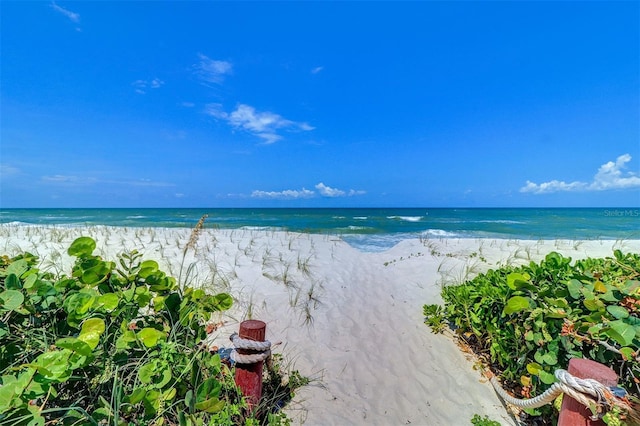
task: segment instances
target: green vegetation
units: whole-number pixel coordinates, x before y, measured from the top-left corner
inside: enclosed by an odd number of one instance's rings
[[[500,422],[494,421],[488,418],[488,416],[481,417],[481,416],[477,414],[476,413],[471,420],[471,424],[475,426],[500,426]]]
[[[47,424],[82,425],[180,425],[289,424],[288,418],[277,410],[292,397],[294,389],[307,383],[297,372],[290,373],[288,383],[283,383],[279,365],[269,366],[265,398],[269,403],[251,412],[235,385],[231,368],[201,343],[206,336],[206,324],[214,313],[230,309],[232,297],[225,293],[211,295],[200,289],[180,286],[177,281],[160,270],[156,261],[143,259],[137,251],[121,254],[114,263],[93,254],[97,244],[89,236],[75,239],[67,252],[76,259],[70,276],[39,271],[37,257],[27,252],[12,258],[2,256],[0,262],[0,424],[37,426]]]
[[[633,397],[640,394],[640,255],[615,250],[614,257],[580,260],[572,263],[571,259],[554,252],[547,255],[542,262],[519,267],[509,266],[489,271],[461,284],[445,286],[441,294],[446,305],[424,305],[425,322],[436,332],[444,331],[447,320],[461,338],[517,397],[527,398],[539,395],[555,381],[554,371],[560,368],[567,369],[569,358],[580,357],[591,359],[610,366],[620,375],[620,383]],[[550,419],[555,414],[551,405],[535,410],[526,410],[529,415]]]

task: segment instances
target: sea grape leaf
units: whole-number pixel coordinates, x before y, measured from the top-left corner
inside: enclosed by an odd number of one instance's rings
[[[157,296],[152,299],[153,307],[155,312],[159,312],[164,309],[166,296]]]
[[[554,375],[544,370],[540,370],[538,376],[543,383],[548,384],[552,384],[556,381]]]
[[[140,265],[140,270],[138,274],[141,278],[146,278],[152,274],[158,272],[159,266],[157,262],[153,260],[144,260]]]
[[[617,321],[612,321],[608,324],[609,328],[603,332],[608,336],[614,340],[622,346],[627,346],[631,345],[635,337],[636,333],[635,327],[627,323],[622,320],[615,320]]]
[[[636,293],[636,294],[640,292],[640,281],[634,280],[626,280],[624,284],[621,290],[622,290],[624,294],[629,295]]]
[[[32,417],[30,421],[25,425],[27,426],[44,426],[45,424],[45,418],[40,415],[40,414],[36,412],[37,413],[32,413]]]
[[[225,402],[220,400],[217,398],[211,398],[204,401],[195,404],[194,409],[202,411],[209,413],[214,413],[218,412],[224,408]]]
[[[92,350],[96,348],[98,344],[99,340],[101,336],[104,332],[106,327],[104,320],[100,318],[89,318],[83,322],[80,334],[77,338],[87,343]]]
[[[13,311],[17,309],[21,306],[24,301],[24,296],[21,291],[15,290],[6,290],[0,293],[0,309],[8,311]]]
[[[114,293],[106,293],[99,296],[98,301],[107,312],[111,311],[115,309],[118,305],[120,300],[118,296]]]
[[[533,375],[538,376],[543,383],[547,384],[551,384],[555,382],[555,376],[552,374],[544,370],[540,364],[534,362],[530,362],[532,363],[527,364],[526,368],[529,373]]]
[[[37,368],[39,373],[46,377],[47,379],[58,380],[70,374],[67,370],[69,365],[68,361],[71,354],[71,351],[64,349],[60,351],[50,351],[40,354],[30,366]]]
[[[157,361],[152,361],[144,365],[139,368],[138,373],[139,380],[143,383],[147,384],[151,383],[153,376],[157,366]]]
[[[60,348],[71,350],[71,351],[83,356],[90,356],[92,352],[92,349],[87,342],[73,337],[67,337],[56,340],[56,346]]]
[[[155,416],[160,406],[160,392],[152,389],[147,391],[143,399],[143,403],[146,415],[148,416],[152,415]]]
[[[18,277],[19,277],[25,272],[28,270],[28,263],[26,259],[20,259],[11,263],[7,268],[5,272],[6,275],[14,274]]]
[[[12,405],[12,400],[16,394],[16,387],[15,382],[9,383],[5,382],[0,388],[0,412],[5,413]]]
[[[575,300],[580,299],[582,295],[581,291],[580,290],[583,286],[581,282],[576,279],[571,279],[567,284],[567,288],[571,297]]]
[[[206,301],[209,309],[208,310],[213,312],[218,311],[222,311],[227,310],[231,307],[233,303],[233,299],[229,294],[225,293],[221,293],[209,297]]]
[[[545,364],[550,365],[552,366],[557,364],[558,360],[557,359],[557,353],[553,351],[549,351],[545,353],[543,357]]]
[[[80,237],[71,244],[68,250],[68,254],[71,256],[79,257],[79,258],[91,256],[96,247],[96,242],[92,238],[88,237]]]
[[[171,370],[168,365],[159,363],[155,360],[154,360],[142,366],[138,371],[138,376],[141,382],[156,388],[161,388],[171,380]]]
[[[16,274],[11,273],[6,276],[4,283],[5,288],[9,290],[20,290],[22,287],[20,280]]]
[[[134,405],[141,401],[144,397],[146,393],[146,390],[142,388],[136,388],[126,399],[130,404]]]
[[[590,311],[598,311],[604,308],[604,304],[600,299],[592,298],[588,298],[590,299],[585,299],[583,302],[584,306]]]
[[[624,360],[627,361],[634,359],[635,355],[635,351],[632,348],[628,347],[624,347],[619,349],[619,350],[622,355]]]
[[[218,397],[222,388],[222,384],[217,380],[213,378],[208,378],[197,388],[196,397],[196,402],[201,402],[209,399],[214,397]]]
[[[539,371],[543,369],[542,368],[540,364],[534,362],[530,362],[532,363],[527,364],[526,368],[529,373],[533,375],[538,375]]]
[[[173,387],[163,392],[163,399],[166,401],[170,401],[174,399],[176,395],[177,391],[176,388]]]
[[[518,273],[510,273],[507,277],[507,286],[513,290],[516,290],[529,283],[530,278],[531,278],[529,274],[525,273],[524,274]]]
[[[504,308],[504,313],[508,315],[527,309],[530,305],[530,300],[528,297],[518,296],[512,296],[507,302]]]
[[[607,302],[613,303],[617,303],[618,302],[622,299],[622,297],[621,293],[617,291],[615,292],[611,290],[608,290],[608,291],[600,296],[601,299]]]
[[[24,283],[23,287],[26,289],[32,288],[38,279],[38,278],[37,274],[32,274],[28,275],[24,282]]]
[[[629,311],[625,308],[621,306],[613,305],[608,305],[606,309],[611,315],[617,319],[623,319],[629,317]]]
[[[137,333],[137,337],[141,340],[144,345],[149,348],[155,346],[159,340],[166,338],[166,334],[165,333],[154,328],[148,327],[144,327],[141,331]]]
[[[596,280],[594,284],[594,291],[601,293],[605,293],[607,292],[607,288],[603,282],[599,280]]]

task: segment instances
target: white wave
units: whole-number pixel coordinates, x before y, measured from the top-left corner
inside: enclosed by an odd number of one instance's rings
[[[424,231],[423,231],[422,235],[428,237],[432,236],[430,237],[451,238],[460,237],[460,234],[453,232],[443,230],[439,229],[429,229]]]
[[[266,226],[243,226],[239,228],[237,228],[242,230],[259,231],[286,231],[286,228],[282,227]]]
[[[524,224],[527,222],[512,220],[481,220],[477,221],[474,222],[478,223],[493,223],[512,224]]]
[[[368,220],[368,217],[366,216],[357,216],[352,218],[355,220]]]
[[[387,219],[397,219],[410,222],[417,222],[421,221],[424,217],[425,216],[387,216]]]

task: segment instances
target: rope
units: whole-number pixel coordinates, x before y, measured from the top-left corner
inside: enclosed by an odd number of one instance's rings
[[[615,403],[612,391],[607,387],[596,380],[592,379],[581,379],[573,376],[565,370],[560,369],[555,371],[556,382],[542,394],[534,398],[528,399],[517,399],[508,394],[500,385],[495,376],[490,377],[490,381],[499,396],[508,403],[521,408],[537,408],[553,402],[563,392],[583,405],[589,407],[595,406],[598,412],[602,413],[602,405],[610,406]]]
[[[230,337],[230,339],[234,345],[235,349],[231,352],[230,357],[235,363],[244,364],[254,364],[265,360],[271,356],[271,342],[267,341],[261,342],[242,338],[241,339],[237,333],[233,333]],[[257,352],[252,354],[239,354],[236,349],[240,349],[249,350]]]

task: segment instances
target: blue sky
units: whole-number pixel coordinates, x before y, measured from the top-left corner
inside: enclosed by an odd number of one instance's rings
[[[1,207],[507,207],[640,206],[640,2],[217,2],[1,1]]]

